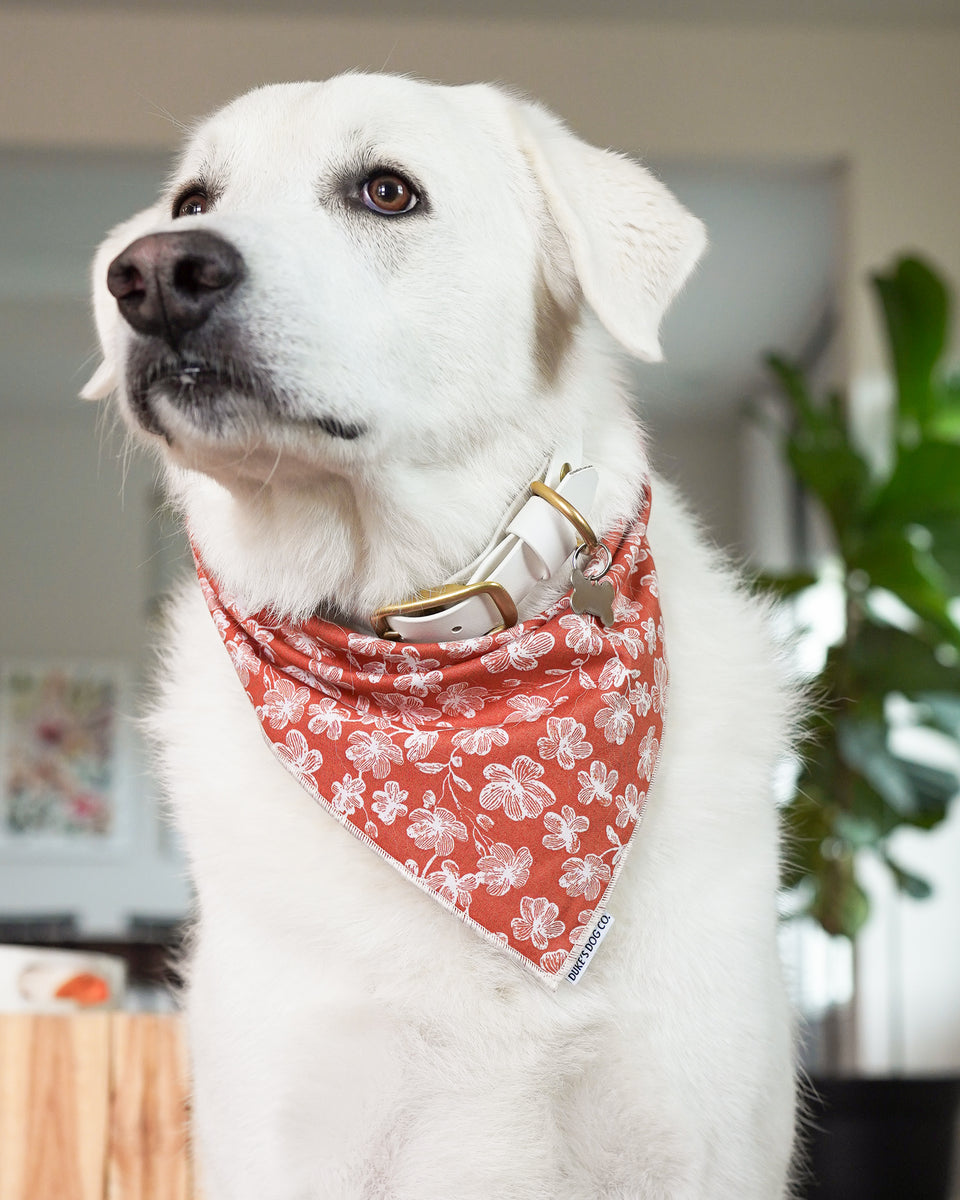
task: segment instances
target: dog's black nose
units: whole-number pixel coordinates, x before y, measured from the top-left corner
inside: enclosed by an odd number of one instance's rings
[[[245,274],[244,262],[238,251],[228,242],[214,233],[202,230],[150,234],[134,241],[109,265],[106,283],[126,321],[139,332],[162,338],[176,349],[184,333],[201,326]]]

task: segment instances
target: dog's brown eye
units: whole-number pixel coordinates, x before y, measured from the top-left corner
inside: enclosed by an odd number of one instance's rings
[[[394,215],[408,212],[418,203],[419,197],[406,180],[396,174],[385,172],[373,176],[364,183],[361,192],[361,197],[365,205],[373,211],[384,214]]]
[[[208,211],[209,199],[205,192],[199,190],[190,193],[181,199],[175,207],[174,218],[190,216],[201,215]]]

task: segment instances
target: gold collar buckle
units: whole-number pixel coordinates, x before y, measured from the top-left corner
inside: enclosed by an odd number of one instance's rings
[[[492,601],[501,617],[501,623],[489,631],[488,635],[502,631],[515,625],[519,619],[515,602],[506,588],[496,582],[488,580],[465,584],[450,584],[422,592],[415,598],[395,604],[382,606],[375,611],[371,620],[374,631],[379,638],[392,641],[402,641],[402,635],[389,627],[388,618],[395,616],[420,616],[447,609],[457,602],[484,594]]]

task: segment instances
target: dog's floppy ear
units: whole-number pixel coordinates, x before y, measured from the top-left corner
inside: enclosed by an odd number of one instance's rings
[[[82,399],[94,401],[106,398],[116,389],[120,382],[111,347],[115,325],[121,319],[114,299],[105,286],[107,269],[114,256],[124,248],[118,244],[118,230],[114,230],[99,247],[92,264],[92,287],[94,314],[103,360],[79,393]]]
[[[705,229],[652,174],[624,155],[593,147],[572,134],[551,112],[531,102],[512,102],[521,145],[533,167],[551,213],[567,244],[583,294],[607,330],[636,357],[655,362],[663,358],[658,335],[660,319],[706,247]]]
[[[116,371],[112,362],[104,360],[81,390],[79,394],[81,399],[94,401],[106,398],[117,388],[119,381]]]

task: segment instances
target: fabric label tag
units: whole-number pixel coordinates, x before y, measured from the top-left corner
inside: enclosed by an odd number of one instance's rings
[[[568,980],[573,984],[578,983],[582,974],[590,964],[593,955],[614,922],[613,916],[609,913],[604,913],[600,918],[583,945],[580,953],[567,974]]]

